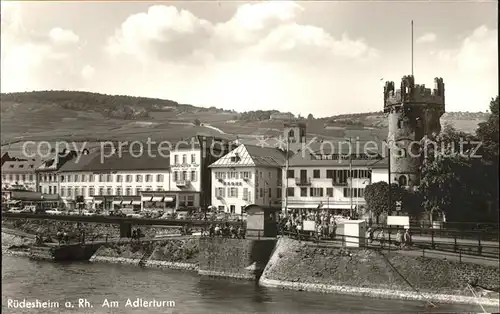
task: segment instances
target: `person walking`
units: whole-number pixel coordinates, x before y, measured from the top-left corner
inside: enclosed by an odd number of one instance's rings
[[[402,246],[403,242],[403,234],[400,229],[399,231],[398,229],[396,236],[395,244],[399,249]]]
[[[382,247],[384,246],[385,238],[384,230],[381,230],[378,235],[378,239],[380,244]]]

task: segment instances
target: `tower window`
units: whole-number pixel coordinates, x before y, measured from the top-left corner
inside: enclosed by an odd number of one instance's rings
[[[408,182],[406,176],[403,175],[399,177],[398,182],[400,186],[407,186]]]
[[[399,157],[402,158],[406,158],[407,156],[407,150],[405,148],[401,148],[399,151]]]
[[[397,122],[397,128],[400,129],[402,128],[402,120],[399,119]]]

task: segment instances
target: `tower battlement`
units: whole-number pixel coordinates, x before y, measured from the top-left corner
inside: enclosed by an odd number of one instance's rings
[[[389,81],[385,83],[384,92],[384,112],[390,112],[394,106],[404,105],[405,103],[419,105],[430,105],[434,107],[442,108],[444,113],[445,107],[445,92],[443,80],[442,78],[434,78],[434,89],[428,88],[424,85],[415,84],[413,76],[409,75],[402,78],[400,88],[395,90],[395,85],[393,81]]]

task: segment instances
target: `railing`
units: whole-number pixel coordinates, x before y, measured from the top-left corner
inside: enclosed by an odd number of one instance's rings
[[[432,237],[438,237],[455,238],[465,240],[488,241],[499,241],[499,235],[498,230],[489,229],[479,230],[481,229],[471,230],[467,230],[451,228],[438,228],[420,227],[416,225],[410,223],[410,228],[413,235],[425,236]],[[394,227],[390,227],[383,225],[372,224],[370,227],[380,229],[387,229],[396,230],[401,228]]]
[[[314,232],[308,231],[287,230],[279,228],[279,235],[291,237],[303,241],[313,242],[317,244],[339,246],[345,246],[349,243],[361,243],[360,247],[377,248],[383,248],[389,250],[399,250],[405,247],[412,250],[422,250],[423,254],[430,251],[436,251],[444,253],[455,253],[462,262],[462,256],[475,257],[482,257],[499,259],[500,255],[500,250],[498,240],[496,244],[490,243],[485,243],[479,239],[475,242],[467,243],[460,239],[456,236],[451,238],[435,237],[433,236],[427,239],[420,239],[413,233],[409,244],[399,243],[396,240],[396,233],[395,228],[382,228],[385,234],[385,238],[378,238],[375,234],[372,240],[366,237],[346,236],[347,235],[334,234],[327,237]],[[351,239],[356,239],[359,241],[351,241]]]
[[[311,185],[311,179],[309,178],[295,178],[295,182],[297,186],[307,186]]]

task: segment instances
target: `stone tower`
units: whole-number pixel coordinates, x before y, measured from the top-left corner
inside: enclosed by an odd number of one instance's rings
[[[306,125],[303,123],[285,123],[284,126],[284,133],[283,135],[285,139],[288,138],[289,142],[289,150],[295,152],[301,148],[302,144],[306,142]]]
[[[442,78],[434,78],[434,89],[427,88],[423,85],[415,85],[413,76],[403,76],[400,89],[395,90],[394,82],[386,82],[384,89],[384,112],[388,114],[388,142],[391,150],[390,159],[390,181],[406,187],[412,188],[419,185],[419,170],[422,159],[420,152],[420,141],[426,136],[439,133],[441,129],[440,118],[445,111],[445,92]]]

